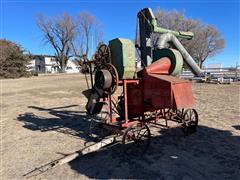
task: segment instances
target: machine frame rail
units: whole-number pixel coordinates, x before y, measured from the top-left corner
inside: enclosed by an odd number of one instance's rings
[[[107,137],[102,140],[101,141],[83,148],[83,149],[77,151],[66,155],[65,156],[58,159],[52,161],[39,167],[38,167],[31,171],[23,175],[24,177],[28,178],[39,175],[49,170],[67,163],[77,158],[93,152],[95,152],[101,149],[106,146],[111,145],[109,144],[114,144],[118,142],[117,139],[118,135],[113,135],[108,137]]]

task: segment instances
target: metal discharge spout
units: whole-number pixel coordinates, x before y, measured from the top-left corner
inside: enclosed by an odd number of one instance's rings
[[[170,42],[174,44],[174,45],[179,51],[182,55],[186,64],[190,69],[193,74],[197,76],[200,76],[201,72],[202,72],[198,65],[197,64],[191,56],[179,41],[174,35],[169,33],[165,33],[160,36],[158,43],[158,48],[160,49],[165,48],[168,43]]]
[[[157,26],[157,20],[153,15],[152,21],[151,19],[151,24],[153,28],[153,32],[162,34],[165,33],[169,33],[175,35],[177,37],[187,39],[189,40],[193,38],[194,34],[192,32],[188,31],[189,32],[179,31],[175,31],[163,28]]]

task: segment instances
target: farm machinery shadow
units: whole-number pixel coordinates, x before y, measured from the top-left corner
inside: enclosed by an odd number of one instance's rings
[[[68,108],[74,107],[79,105],[72,105],[68,106],[60,107],[49,108],[45,108],[33,106],[29,106],[29,108],[38,110],[39,111],[44,111],[49,113],[47,114],[52,116],[49,118],[41,116],[39,116],[31,112],[28,112],[24,114],[20,114],[17,119],[22,122],[24,123],[23,127],[35,131],[39,131],[43,132],[50,131],[55,131],[57,132],[66,134],[75,138],[79,138],[84,139],[88,142],[90,140],[88,134],[89,128],[91,121],[92,117],[88,116],[87,116],[85,111],[79,111],[65,110]],[[93,140],[93,138],[90,139]]]
[[[138,157],[123,153],[126,145],[118,144],[110,148],[107,148],[102,150],[77,159],[69,163],[72,169],[90,178],[103,179],[167,179],[238,179],[240,176],[239,168],[240,170],[240,136],[232,136],[231,131],[224,131],[203,126],[199,126],[197,132],[185,138],[179,128],[161,129],[161,136],[152,136],[151,144],[147,152],[142,156]],[[131,144],[126,146],[133,146]]]
[[[109,178],[118,179],[135,178],[179,179],[237,179],[240,175],[239,171],[240,167],[240,136],[232,136],[232,132],[207,127],[199,125],[197,132],[185,138],[179,128],[161,128],[157,130],[158,135],[152,137],[150,146],[147,152],[141,157],[125,154],[125,149],[134,145],[130,144],[126,145],[118,144],[114,146],[105,148],[101,150],[76,159],[68,163],[73,170],[90,178],[104,179]],[[87,116],[84,111],[76,111],[64,110],[77,105],[72,106],[58,107],[54,108],[28,107],[42,111],[46,111],[54,117],[48,118],[38,116],[32,113],[27,113],[18,116],[18,120],[24,122],[23,127],[33,130],[46,131],[55,131],[67,134],[77,138],[83,138],[86,142],[94,140],[87,135],[91,117]]]

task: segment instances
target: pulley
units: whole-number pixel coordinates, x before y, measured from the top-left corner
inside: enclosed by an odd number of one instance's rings
[[[112,94],[116,91],[118,85],[119,77],[118,79],[118,74],[116,68],[110,63],[106,63],[108,64],[103,65],[101,69],[97,69],[97,70],[95,74],[95,83],[90,96],[89,96],[87,105],[86,106],[87,112],[89,115],[98,114],[101,110],[103,106],[103,102],[100,102],[100,98],[105,97]]]
[[[117,70],[116,69],[111,63],[107,63],[103,68],[96,71],[95,76],[95,84],[96,88],[103,90],[107,94],[112,94],[116,91],[118,84],[119,79]]]
[[[109,71],[105,69],[100,69],[102,70],[97,70],[95,74],[95,84],[97,88],[101,89],[106,90],[110,88],[112,83],[112,76],[110,72],[111,71]]]

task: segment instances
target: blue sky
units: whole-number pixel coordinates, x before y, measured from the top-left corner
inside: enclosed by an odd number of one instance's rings
[[[62,13],[67,12],[74,16],[75,15],[82,11],[86,11],[96,16],[103,26],[104,32],[104,41],[106,42],[111,39],[119,37],[134,39],[135,35],[136,21],[136,15],[139,10],[145,7],[149,7],[154,10],[158,7],[168,10],[175,9],[185,12],[186,16],[203,21],[204,23],[211,24],[218,28],[225,40],[225,48],[222,53],[206,61],[206,65],[210,63],[221,63],[225,66],[235,66],[237,61],[240,65],[240,11],[240,4],[239,0],[180,0],[138,1],[119,1],[101,0],[97,1],[55,0],[50,1],[44,0],[1,0],[1,38],[5,38],[18,43],[34,54],[54,54],[54,52],[50,46],[43,44],[41,33],[36,25],[36,14],[41,13],[50,16],[58,15]]]

